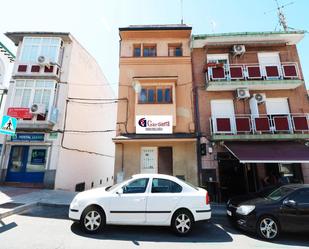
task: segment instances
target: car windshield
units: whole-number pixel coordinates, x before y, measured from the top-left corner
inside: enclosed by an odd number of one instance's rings
[[[278,200],[286,196],[292,192],[294,190],[291,188],[287,187],[283,186],[285,187],[281,187],[277,189],[267,196],[267,199],[276,200]]]

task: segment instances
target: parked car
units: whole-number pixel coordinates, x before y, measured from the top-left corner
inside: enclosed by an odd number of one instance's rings
[[[90,233],[96,233],[102,229],[106,224],[133,225],[141,225],[170,226],[178,235],[186,235],[190,233],[195,222],[205,220],[211,219],[211,211],[208,194],[206,190],[194,186],[175,177],[161,174],[139,174],[133,176],[131,179],[107,188],[98,188],[78,193],[70,205],[69,218],[75,221],[79,221],[80,225],[85,232]]]
[[[232,219],[233,219],[238,227],[244,230],[257,233],[262,239],[271,240],[275,239],[279,236],[281,231],[294,232],[309,232],[309,185],[303,184],[294,184],[290,185],[285,185],[278,188],[268,195],[264,197],[260,197],[235,204],[230,201],[227,205],[227,215]]]

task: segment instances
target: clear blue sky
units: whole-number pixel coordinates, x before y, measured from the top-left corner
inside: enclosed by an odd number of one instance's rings
[[[4,43],[15,53],[15,46],[2,34],[8,31],[62,31],[71,32],[98,61],[110,83],[115,89],[118,82],[118,51],[119,43],[118,28],[132,24],[163,24],[180,23],[181,15],[180,0],[54,0],[49,2],[37,0],[18,0],[1,2],[0,29],[0,40]],[[274,31],[278,21],[275,10],[266,14],[263,12],[275,9],[275,0],[183,0],[183,8],[184,22],[193,26],[193,34],[232,32],[247,31]],[[303,30],[309,30],[309,0],[295,0],[293,5],[285,7],[285,13],[290,27]],[[309,80],[309,32],[298,46],[300,56],[305,79]],[[282,5],[293,0],[278,0]]]

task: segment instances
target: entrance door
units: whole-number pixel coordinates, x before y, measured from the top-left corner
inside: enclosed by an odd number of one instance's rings
[[[158,162],[157,161],[158,158],[157,157],[158,152],[157,151],[157,147],[142,147],[141,150],[141,173],[157,173]]]
[[[32,146],[12,146],[11,149],[7,172],[6,181],[17,182],[21,182],[38,183],[43,182],[46,162],[47,151],[46,147]]]
[[[173,173],[173,162],[172,147],[159,147],[158,152],[158,173],[163,174],[172,175]]]

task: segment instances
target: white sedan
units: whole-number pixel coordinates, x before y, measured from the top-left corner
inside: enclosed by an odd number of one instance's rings
[[[206,190],[195,187],[175,177],[161,174],[139,174],[134,176],[130,179],[114,186],[105,188],[99,188],[86,191],[77,194],[70,205],[69,216],[73,221],[78,221],[85,232],[90,233],[95,233],[101,230],[107,224],[130,225],[148,225],[171,226],[174,231],[181,235],[187,235],[192,229],[194,222],[204,220],[209,220],[211,217],[211,211],[208,194]]]

